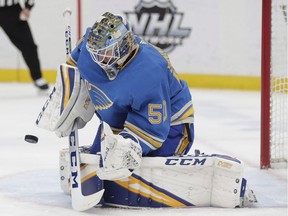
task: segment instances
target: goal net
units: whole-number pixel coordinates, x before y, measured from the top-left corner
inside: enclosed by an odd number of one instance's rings
[[[287,0],[262,0],[262,62],[261,113],[261,168],[268,168],[287,167],[288,155],[288,106],[287,102],[288,96],[288,90],[287,53],[288,49],[287,38]]]

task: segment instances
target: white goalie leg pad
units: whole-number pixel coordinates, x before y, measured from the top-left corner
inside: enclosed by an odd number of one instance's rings
[[[141,167],[135,170],[130,177],[114,181],[106,181],[105,186],[106,193],[105,200],[105,205],[132,207],[179,207],[192,206],[207,207],[211,206],[216,207],[230,208],[246,206],[254,202],[258,202],[252,190],[247,187],[246,181],[243,177],[243,170],[244,166],[243,162],[230,157],[219,155],[201,155],[199,156],[166,157],[142,158]],[[80,159],[81,163],[87,162],[87,166],[81,171],[81,175],[86,179],[86,176],[91,176],[91,173],[98,173],[100,168],[100,155],[88,155],[89,147],[80,147]],[[60,165],[61,187],[64,192],[70,194],[70,189],[69,177],[70,172],[69,149],[65,149],[60,152]],[[122,198],[127,195],[126,199]]]
[[[70,161],[69,156],[70,158],[69,149],[64,149],[60,151],[59,155],[59,159],[60,177],[60,186],[61,188],[64,193],[69,194],[71,193],[70,188]]]
[[[131,175],[133,173],[129,170],[134,170],[140,166],[142,155],[142,149],[139,143],[134,141],[129,138],[125,138],[120,135],[114,135],[110,127],[107,123],[103,122],[103,132],[101,140],[101,147],[102,165],[100,169],[98,170],[97,174],[101,180],[116,180],[125,178]]]
[[[87,122],[91,120],[95,111],[94,107],[89,96],[87,89],[84,82],[80,77],[79,72],[77,68],[66,64],[61,64],[58,69],[57,72],[56,82],[51,94],[45,103],[36,121],[36,125],[46,130],[53,131],[60,137],[68,136],[71,131],[74,122],[76,118],[78,122],[78,129],[83,128]]]
[[[179,207],[192,206],[207,207],[211,206],[215,207],[232,208],[239,206],[242,207],[246,181],[243,177],[243,162],[230,157],[218,155],[202,155],[198,156],[168,157],[142,158],[142,165],[132,173],[134,174],[128,178],[112,182],[106,182],[105,190],[106,190],[105,202],[107,205],[133,207]],[[128,197],[123,200],[123,194]]]
[[[100,160],[100,155],[89,154],[89,146],[82,146],[80,147],[79,148],[80,160],[80,164],[84,164],[83,165],[81,170],[82,182],[87,181],[91,176],[96,175],[98,168],[99,170]],[[60,186],[63,192],[67,194],[71,194],[71,187],[70,180],[71,174],[70,163],[71,165],[69,149],[68,148],[66,149],[62,149],[59,153],[59,157],[60,179]]]
[[[212,182],[213,182],[211,190],[211,206],[220,207],[230,207],[242,206],[243,196],[245,191],[246,183],[242,181],[247,181],[243,177],[243,173],[244,167],[243,162],[238,162],[238,160],[234,161],[232,159],[225,157],[221,157],[217,156],[219,157],[214,157],[214,170]]]

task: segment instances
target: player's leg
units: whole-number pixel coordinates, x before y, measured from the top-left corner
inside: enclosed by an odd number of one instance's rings
[[[34,83],[38,88],[43,90],[49,88],[48,84],[42,77],[39,58],[38,57],[37,46],[34,41],[28,22],[19,20],[19,15],[21,8],[17,6],[11,7],[9,15],[7,15],[7,19],[4,23],[3,21],[2,24],[3,29],[13,44],[20,50],[25,61],[30,71],[31,78],[33,79]]]

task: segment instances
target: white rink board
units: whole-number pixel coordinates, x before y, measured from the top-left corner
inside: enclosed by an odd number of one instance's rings
[[[182,15],[179,25],[173,24],[183,30],[184,29],[190,29],[190,34],[182,40],[182,44],[177,46],[169,55],[176,70],[181,73],[211,74],[219,75],[260,76],[261,21],[261,0],[197,0],[160,0],[157,6],[164,8],[173,4],[174,12]],[[77,33],[77,18],[76,1],[55,1],[37,0],[35,6],[32,11],[30,22],[33,34],[39,50],[41,64],[43,69],[55,69],[57,65],[63,62],[65,58],[64,27],[64,21],[62,15],[63,10],[69,5],[73,11],[72,20],[72,40],[74,45],[76,43]],[[128,12],[133,13],[136,9],[136,5],[139,9],[140,0],[107,0],[103,1],[97,0],[86,0],[82,2],[82,26],[81,30],[84,34],[86,26],[91,26],[94,22],[96,18],[104,12],[109,11],[126,16]],[[1,29],[0,34],[1,41],[0,50],[0,69],[7,68],[13,69],[18,68],[25,69],[26,67],[21,56],[15,56],[16,51],[7,38]],[[169,14],[165,14],[164,19],[168,19]]]

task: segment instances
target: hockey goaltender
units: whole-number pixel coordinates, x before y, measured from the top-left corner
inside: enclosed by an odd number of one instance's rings
[[[96,206],[105,205],[123,207],[167,207],[208,206],[228,208],[241,207],[257,201],[252,191],[247,186],[247,182],[243,175],[244,164],[241,160],[228,156],[215,154],[207,155],[196,151],[193,155],[189,155],[194,138],[194,107],[189,89],[185,81],[179,79],[167,55],[160,49],[144,41],[139,37],[134,35],[128,22],[121,16],[106,12],[89,28],[68,57],[66,64],[61,64],[58,69],[56,83],[36,122],[39,127],[55,132],[59,137],[69,137],[69,148],[61,150],[60,158],[61,187],[65,193],[71,194],[72,206],[74,210],[83,211]],[[92,118],[96,114],[100,121],[100,125],[95,126],[95,140],[91,146],[79,146],[78,135],[78,130],[84,127]]]

